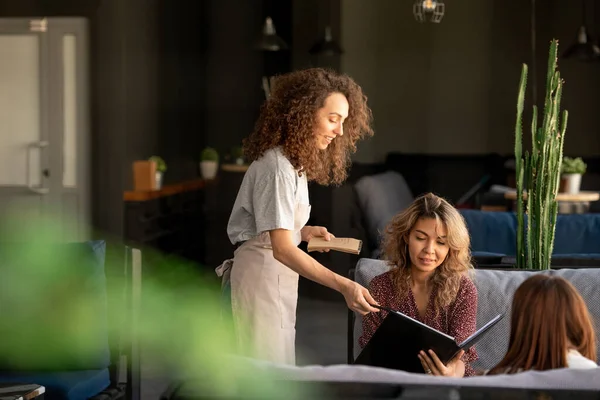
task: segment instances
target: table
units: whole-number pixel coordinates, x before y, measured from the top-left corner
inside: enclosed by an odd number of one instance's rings
[[[562,214],[579,214],[586,213],[589,209],[590,202],[600,200],[600,192],[586,191],[581,191],[576,194],[562,193],[558,193],[556,198],[558,202],[558,212]],[[509,191],[504,194],[505,199],[516,200],[517,196],[517,191]],[[527,193],[523,193],[524,200],[527,200]]]

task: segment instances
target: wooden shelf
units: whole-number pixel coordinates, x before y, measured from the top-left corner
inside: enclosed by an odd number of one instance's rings
[[[244,165],[234,164],[222,164],[220,168],[224,171],[231,172],[246,172],[249,166],[249,165],[242,164]]]
[[[581,191],[577,194],[559,193],[557,195],[557,201],[568,202],[585,202],[598,201],[600,198],[600,192],[585,191]],[[511,191],[505,193],[504,198],[511,200],[516,200],[517,191]],[[527,197],[527,193],[524,193],[524,199],[528,198]]]
[[[124,192],[124,201],[129,202],[141,202],[185,192],[204,188],[206,185],[212,182],[212,180],[198,179],[196,180],[163,186],[160,190],[146,191],[128,191]]]

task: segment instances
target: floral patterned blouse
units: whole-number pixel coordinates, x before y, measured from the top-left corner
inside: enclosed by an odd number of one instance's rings
[[[476,331],[477,297],[477,289],[471,280],[465,275],[461,280],[459,289],[455,300],[436,317],[434,303],[436,288],[432,290],[426,310],[425,318],[421,318],[411,288],[403,302],[391,278],[391,270],[374,278],[370,283],[369,290],[374,299],[381,305],[405,314],[455,338],[458,343],[463,341]],[[364,347],[370,339],[387,315],[387,311],[381,310],[380,312],[367,314],[363,318],[363,332],[359,339],[359,346]],[[470,364],[478,358],[474,345],[463,355],[462,359],[465,364],[465,376],[473,376],[475,372]]]

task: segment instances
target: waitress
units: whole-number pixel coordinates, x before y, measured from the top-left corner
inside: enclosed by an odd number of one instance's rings
[[[366,288],[329,270],[299,248],[299,244],[316,236],[329,240],[334,236],[324,227],[306,225],[310,214],[308,182],[313,181],[325,185],[342,183],[346,177],[351,152],[356,151],[356,142],[363,137],[372,135],[371,112],[361,89],[349,76],[318,68],[293,72],[277,77],[269,99],[263,105],[254,130],[244,142],[244,154],[251,163],[245,175],[230,216],[227,231],[231,242],[237,246],[233,260],[226,261],[218,270],[220,274],[229,267],[234,324],[240,352],[245,355],[278,363],[295,364],[295,330],[299,275],[340,292],[344,297],[349,308],[362,314],[379,311],[369,305],[376,303]]]

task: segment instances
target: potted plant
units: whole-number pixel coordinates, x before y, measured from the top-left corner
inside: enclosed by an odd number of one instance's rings
[[[201,153],[200,169],[203,179],[214,179],[216,176],[218,168],[219,157],[218,153],[214,148],[210,147],[206,147]]]
[[[527,65],[523,64],[517,104],[517,120],[515,133],[515,152],[517,185],[517,212],[516,267],[523,269],[550,269],[553,249],[558,208],[557,195],[560,178],[563,146],[568,120],[568,111],[559,109],[563,85],[563,81],[557,68],[557,54],[558,40],[552,40],[550,50],[546,83],[545,105],[542,118],[538,121],[537,106],[533,106],[531,130],[532,150],[523,152],[522,142],[522,122],[527,74]]]
[[[579,193],[580,189],[582,175],[586,172],[587,166],[585,162],[579,157],[575,158],[565,157],[563,159],[561,171],[561,192],[571,194],[575,194]]]
[[[238,165],[244,165],[245,161],[244,159],[243,148],[238,146],[239,147],[233,147],[231,151],[231,156],[234,163]]]
[[[156,190],[160,190],[162,188],[163,176],[167,169],[167,166],[164,160],[159,156],[152,156],[147,160],[156,164],[155,182],[155,186]]]

